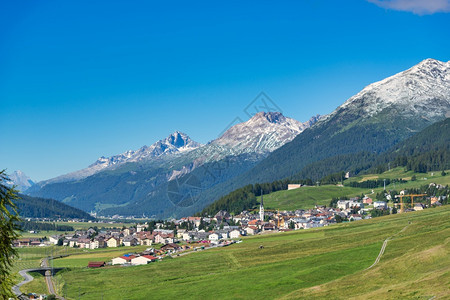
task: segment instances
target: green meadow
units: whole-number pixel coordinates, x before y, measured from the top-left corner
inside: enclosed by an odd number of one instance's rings
[[[178,298],[189,299],[252,299],[259,298],[268,299],[285,298],[322,299],[326,298],[339,299],[428,299],[432,297],[436,299],[448,297],[450,261],[449,250],[450,230],[450,206],[341,224],[323,228],[257,236],[244,238],[242,243],[223,248],[218,248],[169,259],[143,266],[131,267],[108,267],[100,269],[90,269],[72,263],[70,257],[54,263],[63,267],[65,262],[73,267],[56,275],[61,293],[68,299],[150,299]],[[385,239],[394,235],[380,261],[373,269],[366,270],[375,260]],[[97,259],[88,252],[85,259]],[[82,253],[76,257],[82,259]]]
[[[409,182],[403,183],[392,183],[385,188],[389,190],[399,190],[422,186],[430,183],[434,183],[446,185],[450,184],[450,174],[442,177],[440,171],[425,173],[406,172],[401,168],[396,168],[381,174],[372,174],[353,177],[344,182],[344,186],[330,185],[301,187],[301,188],[289,191],[285,190],[272,193],[264,196],[264,204],[266,209],[283,210],[308,209],[312,208],[316,205],[324,205],[328,206],[332,198],[361,196],[361,193],[370,197],[375,197],[377,192],[380,192],[384,189],[381,187],[373,189],[363,188],[354,188],[345,185],[351,182],[361,182],[367,180],[403,178]],[[412,175],[416,175],[417,181],[411,181]]]
[[[53,262],[54,267],[64,267],[73,268],[86,267],[90,261],[103,261],[107,262],[116,257],[121,256],[128,253],[139,253],[152,246],[136,246],[134,247],[122,247],[112,248],[94,249],[89,251],[85,253],[80,253],[66,257],[55,259]]]
[[[126,247],[95,249],[82,249],[66,247],[51,246],[49,247],[30,247],[18,248],[19,258],[14,261],[12,272],[15,273],[15,281],[19,283],[23,279],[17,272],[23,269],[39,268],[43,258],[49,256],[69,255],[69,256],[53,260],[53,264],[54,268],[64,267],[68,268],[77,267],[86,267],[90,261],[108,261],[115,257],[132,252],[140,252],[149,247],[147,246]],[[45,282],[43,277],[38,273],[31,273],[35,280],[22,286],[21,291],[24,292],[47,293]],[[50,266],[52,261],[49,261]]]

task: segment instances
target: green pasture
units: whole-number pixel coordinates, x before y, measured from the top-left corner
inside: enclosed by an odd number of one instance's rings
[[[448,273],[450,262],[448,242],[450,238],[450,206],[347,223],[322,228],[244,238],[242,243],[223,248],[217,248],[143,266],[96,269],[76,268],[58,274],[57,279],[61,284],[61,292],[69,299],[108,299],[116,297],[123,299],[172,299],[176,298],[191,299],[261,299],[290,298],[347,299],[353,297],[364,299],[428,299],[434,296],[438,298],[447,295],[449,283]],[[385,239],[397,234],[388,244],[386,251],[379,264],[370,270],[366,270],[375,260]]]
[[[316,205],[329,205],[332,198],[345,197],[354,197],[363,194],[371,197],[375,197],[377,192],[381,192],[383,187],[373,189],[363,188],[353,188],[346,185],[350,182],[360,182],[368,180],[387,179],[401,178],[409,181],[401,184],[397,183],[392,183],[385,188],[389,190],[399,190],[417,187],[431,183],[434,183],[446,185],[450,184],[450,173],[443,177],[440,171],[425,173],[406,172],[401,168],[396,168],[381,174],[372,174],[353,177],[344,182],[344,186],[330,185],[302,187],[298,189],[278,191],[264,196],[264,204],[266,209],[283,210],[308,209],[312,208]],[[412,175],[416,175],[417,181],[411,181]]]

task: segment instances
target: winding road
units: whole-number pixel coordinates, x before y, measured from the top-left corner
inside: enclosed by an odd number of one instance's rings
[[[66,300],[62,297],[57,295],[55,290],[54,284],[52,278],[52,270],[49,268],[48,263],[48,259],[50,258],[46,257],[48,258],[44,258],[41,264],[41,268],[28,269],[20,270],[19,273],[24,279],[23,281],[14,286],[13,286],[12,290],[15,295],[20,299],[28,299],[28,297],[25,297],[21,291],[20,292],[20,287],[27,283],[32,281],[34,279],[31,275],[27,274],[30,272],[41,271],[45,271],[45,280],[47,287],[49,295],[50,294],[56,295],[58,299]]]
[[[13,286],[12,290],[15,295],[19,297],[23,294],[22,293],[20,290],[20,287],[25,284],[32,281],[34,279],[30,274],[29,276],[28,272],[36,271],[38,269],[23,269],[25,270],[20,270],[19,273],[24,279],[23,281],[14,286]]]

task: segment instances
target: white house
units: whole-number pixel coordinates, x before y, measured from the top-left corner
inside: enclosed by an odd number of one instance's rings
[[[135,246],[139,244],[138,240],[135,238],[131,236],[128,236],[124,238],[123,241],[124,246]]]
[[[152,239],[148,238],[143,238],[145,239],[140,240],[140,244],[143,245],[151,246],[153,242]]]
[[[182,238],[184,241],[188,241],[191,240],[191,234],[187,232],[186,232],[182,234]]]
[[[386,209],[387,207],[387,203],[383,201],[377,201],[373,203],[374,207],[374,209]]]
[[[144,265],[149,263],[153,261],[156,261],[157,258],[149,255],[141,255],[143,256],[136,257],[131,260],[131,264],[134,265]]]
[[[128,261],[122,257],[115,257],[117,258],[113,258],[112,261],[112,265],[119,265],[124,264]]]
[[[337,203],[337,207],[340,209],[344,210],[348,208],[349,208],[349,202],[345,200],[339,200]]]
[[[129,263],[137,256],[132,255],[128,256],[129,255],[123,255],[125,256],[117,257],[112,259],[112,265],[115,265]]]
[[[238,230],[234,230],[232,231],[231,231],[229,235],[231,239],[236,239],[240,237],[241,235],[240,231]]]
[[[301,184],[288,184],[288,190],[292,190],[297,189],[301,187]]]
[[[253,235],[259,232],[258,228],[255,226],[250,226],[246,228],[245,227],[245,232],[246,230],[247,235]]]
[[[138,233],[145,230],[148,226],[149,225],[143,224],[139,224],[136,226],[136,230]]]
[[[50,236],[49,238],[49,242],[55,245],[57,245],[59,238],[59,236],[53,235],[55,236]]]
[[[118,239],[114,237],[110,237],[106,242],[107,243],[107,247],[118,247],[119,245],[119,239]]]
[[[218,241],[220,237],[219,236],[217,233],[213,233],[209,235],[208,238],[210,241]]]

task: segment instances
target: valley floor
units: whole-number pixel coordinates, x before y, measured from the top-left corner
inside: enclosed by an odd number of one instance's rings
[[[359,221],[322,228],[244,238],[242,243],[223,248],[196,253],[147,265],[134,267],[108,267],[101,269],[88,269],[84,267],[73,267],[56,275],[60,291],[67,299],[121,299],[172,298],[209,299],[218,297],[228,299],[328,298],[339,299],[431,299],[447,298],[450,281],[450,257],[449,253],[450,229],[450,206]],[[390,237],[384,252],[377,264],[368,270],[379,254],[384,241]]]

